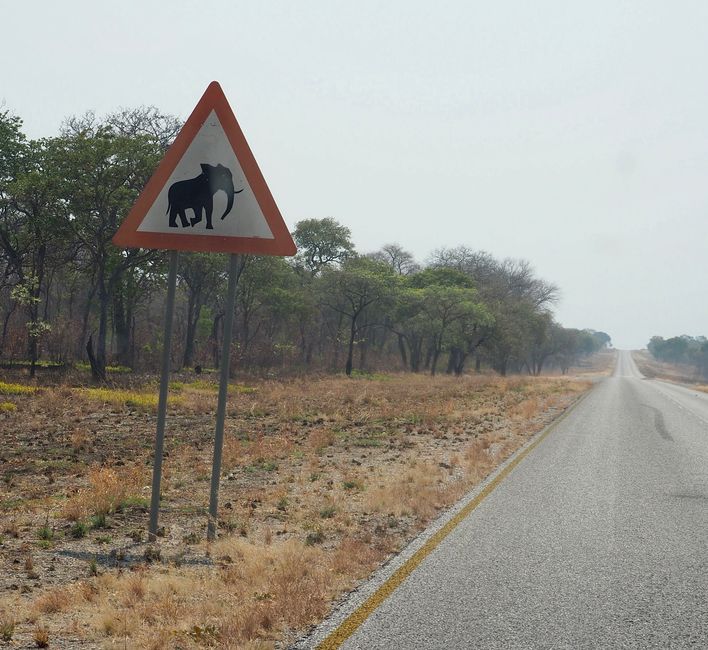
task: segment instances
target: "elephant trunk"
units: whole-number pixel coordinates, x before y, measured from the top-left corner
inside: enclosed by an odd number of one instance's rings
[[[223,184],[222,190],[226,193],[227,197],[227,205],[224,213],[221,217],[222,221],[231,210],[233,206],[234,202],[234,188],[232,180],[229,173],[229,178]]]
[[[222,220],[228,215],[232,208],[234,203],[234,195],[243,191],[243,189],[235,192],[232,184],[228,190],[224,190],[227,195],[227,205],[224,213],[221,218]]]

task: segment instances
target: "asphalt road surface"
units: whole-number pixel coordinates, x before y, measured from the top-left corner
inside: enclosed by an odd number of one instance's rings
[[[614,375],[601,382],[533,452],[451,533],[341,647],[349,649],[554,648],[708,648],[708,394],[659,381],[643,379],[628,352],[621,352]]]

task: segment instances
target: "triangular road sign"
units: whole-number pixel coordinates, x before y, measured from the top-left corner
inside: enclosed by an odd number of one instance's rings
[[[212,81],[113,238],[113,243],[118,246],[207,252],[248,253],[287,256],[296,254],[296,247],[225,96],[219,84]]]

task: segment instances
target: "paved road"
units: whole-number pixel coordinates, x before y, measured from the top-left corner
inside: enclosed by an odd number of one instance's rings
[[[643,380],[628,352],[620,353],[615,375],[602,382],[423,563],[364,623],[342,647],[349,649],[445,648],[708,648],[708,395],[663,382]]]

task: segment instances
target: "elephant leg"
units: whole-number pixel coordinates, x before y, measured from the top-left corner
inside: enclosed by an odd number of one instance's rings
[[[211,230],[212,228],[213,230],[212,219],[213,205],[213,201],[211,201],[205,205],[206,221],[206,228]]]
[[[202,208],[200,207],[196,208],[195,206],[194,211],[195,216],[191,219],[191,224],[192,228],[194,226],[202,220]]]
[[[176,218],[178,214],[178,210],[173,206],[170,206],[169,213],[169,227],[171,228],[175,228],[177,227]]]
[[[179,213],[180,220],[182,227],[188,227],[189,223],[186,216],[186,210],[184,209],[180,209],[178,215]]]

